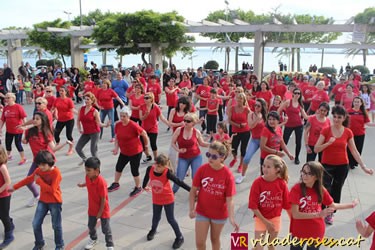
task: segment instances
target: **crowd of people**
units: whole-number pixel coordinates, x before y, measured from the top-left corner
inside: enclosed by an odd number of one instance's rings
[[[41,228],[45,216],[50,212],[55,236],[56,249],[64,249],[63,232],[61,225],[61,174],[56,164],[55,152],[67,146],[67,156],[73,155],[75,150],[80,158],[78,165],[85,167],[86,179],[79,187],[87,187],[89,200],[89,213],[88,217],[89,239],[86,249],[92,249],[98,242],[95,228],[96,220],[101,218],[102,230],[105,235],[107,249],[114,249],[109,217],[108,193],[120,189],[120,178],[128,162],[135,183],[129,196],[136,196],[144,190],[152,192],[153,214],[151,229],[147,235],[147,240],[153,240],[161,217],[161,211],[164,206],[168,222],[173,228],[176,237],[172,247],[177,250],[185,242],[174,213],[174,194],[182,187],[189,192],[189,216],[195,219],[196,249],[206,249],[206,238],[210,229],[212,249],[220,249],[220,236],[228,217],[236,232],[240,229],[234,218],[234,198],[237,184],[246,183],[250,188],[249,207],[254,214],[256,240],[267,232],[273,240],[281,229],[280,218],[282,209],[287,210],[291,220],[290,232],[297,239],[324,237],[325,224],[332,226],[335,210],[353,208],[359,202],[341,203],[341,191],[350,170],[359,167],[367,174],[372,175],[374,171],[367,167],[361,158],[367,127],[375,122],[375,87],[365,84],[357,70],[336,80],[324,75],[317,77],[300,73],[283,75],[273,72],[263,79],[249,71],[245,79],[236,81],[225,71],[218,76],[200,69],[181,72],[174,66],[162,73],[158,67],[150,64],[112,72],[101,70],[92,62],[92,68],[83,74],[76,68],[62,70],[58,65],[34,75],[22,65],[16,78],[6,64],[2,72],[8,71],[9,78],[1,84],[0,97],[3,105],[0,127],[6,126],[5,142],[6,148],[0,150],[0,212],[5,231],[5,238],[0,248],[4,248],[14,240],[14,224],[9,214],[11,193],[25,185],[29,188],[32,194],[28,206],[38,205],[33,222],[35,240],[34,250],[43,249],[45,244]],[[115,164],[114,180],[108,187],[100,172],[100,161],[98,157],[98,148],[103,137],[103,128],[111,127],[109,142],[114,144],[113,155],[119,155]],[[19,166],[27,162],[22,144],[29,144],[33,157],[26,179],[11,185],[6,163],[13,159],[12,150],[13,138],[20,157]],[[288,189],[288,166],[282,158],[286,157],[301,167],[299,183]],[[171,146],[169,152],[158,151],[159,121],[166,124]],[[246,180],[248,167],[258,149],[261,156],[255,165],[260,167],[260,176],[252,183]],[[293,131],[295,136],[295,150],[294,155],[287,147]],[[23,105],[36,105],[29,121]],[[149,165],[142,183],[139,169],[141,163]],[[358,230],[366,236],[370,229],[361,223],[357,223]],[[88,158],[82,150],[89,141],[91,154]],[[191,188],[183,180],[190,173],[193,179]],[[59,136],[65,127],[67,141],[62,143]],[[81,135],[75,143],[72,134],[76,128]],[[201,148],[207,148],[207,162],[203,160]],[[301,154],[304,142],[306,150],[305,162]],[[163,115],[162,106],[167,106],[167,117]],[[237,174],[236,179],[231,170],[235,165]],[[304,245],[291,247],[291,249],[302,249]],[[308,205],[302,202],[309,197]],[[308,249],[319,249],[310,245]],[[225,165],[227,157],[231,161]],[[334,105],[329,105],[332,98]]]

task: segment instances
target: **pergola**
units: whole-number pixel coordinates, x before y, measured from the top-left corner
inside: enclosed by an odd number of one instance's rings
[[[253,59],[254,70],[257,75],[261,75],[262,71],[264,48],[269,47],[306,48],[340,48],[375,49],[375,44],[368,44],[364,43],[367,32],[375,32],[375,24],[328,24],[324,25],[318,24],[251,24],[235,18],[232,23],[221,19],[217,22],[212,22],[205,20],[199,22],[187,21],[183,23],[175,22],[186,27],[186,33],[229,33],[234,32],[255,33],[254,43],[235,43],[231,42],[221,43],[216,42],[208,43],[199,43],[195,42],[183,44],[183,46],[200,47],[227,47],[229,46],[254,47],[254,55]],[[342,32],[353,33],[353,40],[359,43],[347,43],[335,44],[331,43],[319,44],[285,43],[266,43],[263,34],[267,32]],[[62,36],[71,36],[71,57],[72,65],[83,67],[83,49],[94,48],[115,48],[112,44],[98,46],[97,44],[84,45],[80,43],[81,37],[88,37],[92,35],[94,27],[90,26],[73,26],[68,29],[54,28],[50,27],[45,30],[39,30],[42,32],[50,32]],[[0,33],[0,40],[8,40],[7,50],[8,50],[9,63],[11,67],[18,67],[22,58],[22,49],[20,40],[28,38],[25,30],[2,30]],[[162,57],[161,48],[167,44],[161,44],[157,42],[151,43],[138,44],[139,47],[151,47],[151,63],[162,65]]]

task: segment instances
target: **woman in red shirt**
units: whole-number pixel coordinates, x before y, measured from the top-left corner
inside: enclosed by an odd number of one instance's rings
[[[184,180],[189,166],[191,166],[192,172],[192,176],[194,179],[195,174],[202,163],[202,157],[201,152],[199,146],[208,147],[210,144],[204,141],[201,134],[194,126],[198,122],[198,118],[195,114],[189,113],[184,116],[184,126],[177,128],[173,135],[171,144],[174,149],[179,153],[178,160],[178,164],[176,172],[177,177],[181,180]],[[173,192],[176,193],[180,187],[178,185],[173,185]]]
[[[100,119],[102,123],[103,123],[107,115],[109,117],[108,118],[111,123],[111,138],[110,142],[114,142],[115,141],[114,136],[115,138],[114,129],[114,104],[113,99],[115,99],[123,106],[125,105],[123,101],[111,87],[111,82],[108,80],[104,80],[102,84],[102,88],[99,90],[97,94],[98,106],[100,109]],[[101,127],[100,138],[102,138],[103,130]]]
[[[95,87],[95,84],[93,80],[92,82],[92,78],[90,74],[87,78],[87,79],[84,83],[83,93],[86,94],[84,93],[92,92]]]
[[[319,81],[316,85],[317,89],[312,97],[311,103],[308,114],[311,115],[315,114],[315,113],[319,106],[322,102],[327,102],[328,104],[330,100],[328,95],[326,91],[324,89],[324,83],[323,81]]]
[[[260,164],[262,166],[267,155],[272,154],[282,157],[286,154],[290,160],[294,160],[294,156],[290,154],[290,153],[283,139],[282,130],[280,126],[279,127],[280,118],[279,114],[274,111],[270,111],[267,116],[267,120],[266,124],[261,133],[260,142],[261,155]],[[263,173],[261,167],[261,175]]]
[[[63,87],[66,82],[66,81],[62,76],[61,72],[58,72],[55,79],[54,78],[53,85],[56,86],[56,97],[59,97],[60,95],[60,88]]]
[[[272,71],[270,76],[267,82],[267,83],[270,89],[271,87],[271,90],[274,86],[275,85],[277,84],[277,76],[275,71]]]
[[[315,79],[313,78],[311,78],[308,83],[308,84],[304,86],[301,88],[303,99],[304,110],[307,112],[310,106],[312,99],[312,98],[317,90],[317,89],[315,86]],[[308,79],[304,79],[304,81],[306,80]]]
[[[54,97],[53,88],[51,86],[47,86],[45,89],[45,97],[48,103],[47,106],[48,110],[50,110],[51,112],[54,103],[56,99],[55,95]]]
[[[352,131],[347,127],[349,122],[349,117],[347,112],[343,106],[338,105],[332,108],[333,122],[330,127],[323,129],[313,150],[317,153],[322,152],[322,163],[325,169],[324,176],[324,185],[330,193],[336,203],[340,203],[342,188],[348,174],[348,167],[349,161],[346,148],[348,147],[354,158],[359,164],[364,172],[368,174],[373,174],[373,170],[366,167],[361,158],[355,145]],[[333,224],[333,215],[326,216],[326,224]]]
[[[285,124],[283,139],[286,145],[288,144],[289,138],[294,130],[295,136],[295,141],[296,143],[294,159],[294,163],[298,165],[300,163],[299,158],[299,154],[301,149],[303,130],[303,121],[301,117],[307,120],[308,117],[303,107],[301,90],[297,88],[293,90],[292,100],[288,100],[281,104],[277,112],[281,115],[284,111],[288,118]]]
[[[273,97],[273,95],[267,82],[266,81],[262,81],[260,84],[260,91],[256,93],[256,98],[263,98],[266,102],[268,107],[272,106],[271,105],[271,101]]]
[[[115,125],[115,146],[113,151],[113,155],[117,155],[120,149],[120,154],[117,161],[115,174],[114,181],[108,188],[108,192],[112,192],[119,189],[120,187],[119,181],[121,177],[122,172],[126,165],[130,162],[131,172],[134,180],[135,186],[129,196],[134,196],[142,191],[141,184],[141,180],[139,174],[139,167],[143,149],[142,144],[140,137],[141,137],[144,143],[144,147],[147,151],[148,145],[148,139],[146,131],[142,128],[135,122],[130,119],[130,115],[131,111],[126,105],[120,111],[120,119]]]
[[[207,77],[204,77],[203,80],[203,84],[198,86],[195,93],[196,95],[196,97],[199,101],[199,107],[201,108],[205,108],[207,104],[207,101],[210,96],[210,92],[211,88],[209,85],[209,82]],[[206,128],[205,117],[206,119],[207,110],[199,110],[199,119],[204,119],[202,123],[201,124],[202,130],[202,134]]]
[[[211,234],[211,245],[212,249],[221,249],[220,236],[226,222],[229,216],[230,222],[234,228],[234,232],[239,232],[239,227],[234,218],[234,202],[233,198],[236,192],[234,179],[232,173],[224,164],[224,159],[228,153],[226,146],[219,142],[215,141],[210,146],[209,151],[205,154],[208,158],[208,162],[200,167],[195,175],[189,197],[189,218],[195,218],[195,236],[197,249],[206,249],[206,239],[210,228]]]
[[[154,101],[154,96],[152,92],[147,92],[144,96],[145,104],[142,105],[140,109],[140,119],[142,122],[142,127],[146,132],[148,136],[153,154],[155,160],[157,156],[157,147],[158,127],[158,123],[159,119],[169,127],[169,122],[163,115],[158,105]],[[150,162],[153,158],[149,155],[145,155],[148,157],[141,163],[146,163]]]
[[[352,84],[348,84],[346,87],[346,91],[341,97],[340,105],[344,106],[346,110],[347,110],[351,109],[354,97],[357,96],[353,91],[353,86]]]
[[[24,109],[21,105],[16,103],[16,97],[14,93],[8,92],[5,96],[5,101],[6,105],[3,109],[0,124],[0,136],[1,136],[4,123],[6,126],[5,143],[9,161],[13,158],[11,154],[12,148],[12,143],[14,138],[15,145],[20,155],[21,159],[17,165],[23,165],[26,161],[24,150],[21,143],[22,139],[23,129],[16,128],[26,122],[27,115]]]
[[[67,96],[67,90],[62,86],[59,91],[59,95],[53,104],[52,113],[56,111],[57,115],[57,122],[55,126],[54,133],[54,137],[57,144],[60,142],[60,134],[65,126],[66,128],[66,135],[67,139],[71,142],[74,140],[72,134],[74,126],[74,117],[75,107],[72,99]],[[71,155],[73,152],[73,143],[71,143],[68,150],[67,155]]]
[[[139,115],[139,111],[141,106],[145,103],[144,100],[144,89],[142,84],[140,83],[134,83],[131,88],[133,87],[134,89],[134,94],[131,94],[129,98],[129,106],[132,112],[131,111],[131,115],[130,119],[135,122],[136,122],[140,125],[141,125],[141,121]],[[130,89],[129,87],[128,91]]]
[[[321,130],[330,126],[330,119],[327,117],[329,113],[330,108],[328,103],[324,102],[319,105],[319,109],[317,110],[316,114],[309,117],[304,127],[304,138],[306,149],[307,156],[306,161],[307,162],[311,161],[315,161],[317,155],[314,151],[314,147],[320,135]],[[321,162],[322,153],[320,152],[318,155],[319,162]]]
[[[175,84],[175,80],[173,77],[169,80],[168,84],[169,85],[165,87],[166,99],[166,103],[168,107],[167,115],[167,119],[169,119],[170,112],[176,105],[178,99],[179,87],[178,88]]]
[[[42,84],[38,84],[37,83],[36,88],[37,89],[33,90],[33,99],[34,103],[35,101],[38,97],[44,97],[45,93],[44,89],[44,85]]]
[[[364,101],[362,98],[358,97],[354,97],[353,101],[352,108],[348,110],[349,117],[350,123],[349,121],[350,126],[348,127],[352,130],[354,138],[353,136],[355,145],[360,155],[361,155],[364,143],[366,130],[365,129],[365,125],[370,122],[370,120],[366,110]],[[353,169],[358,165],[357,161],[354,158],[349,149],[348,151],[349,163],[350,168]]]
[[[247,101],[245,93],[238,93],[235,100],[236,102],[235,106],[229,106],[227,111],[228,117],[228,121],[232,129],[232,133],[234,134],[232,142],[232,150],[233,160],[230,162],[229,167],[233,167],[237,161],[237,151],[241,143],[241,150],[240,162],[237,171],[242,174],[243,157],[244,158],[246,152],[246,148],[250,138],[250,128],[248,122],[248,118],[251,113],[250,109],[247,105]]]
[[[99,140],[100,130],[101,127],[107,127],[110,125],[109,120],[107,124],[101,123],[99,116],[99,112],[95,108],[96,99],[94,95],[90,91],[84,95],[85,105],[86,106],[82,106],[78,114],[77,121],[77,126],[78,130],[81,135],[75,147],[77,154],[81,157],[82,161],[79,165],[83,165],[87,158],[83,151],[83,149],[88,142],[91,141],[90,146],[91,156],[97,157],[98,147],[97,145]]]
[[[181,89],[185,87],[189,89],[190,90],[192,86],[191,87],[191,82],[189,76],[187,72],[183,72],[183,76],[182,80],[179,84],[178,87]]]
[[[336,105],[340,104],[342,95],[346,92],[345,76],[341,76],[340,78],[340,82],[337,83],[333,88],[330,94],[329,95],[330,97],[334,96],[335,105]]]

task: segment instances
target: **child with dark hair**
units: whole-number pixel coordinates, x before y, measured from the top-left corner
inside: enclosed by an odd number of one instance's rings
[[[12,186],[14,187],[8,190],[12,192],[34,181],[40,186],[40,197],[32,224],[35,238],[35,245],[33,250],[39,250],[44,248],[45,244],[42,231],[42,227],[43,221],[49,210],[51,214],[52,224],[54,231],[56,250],[60,249],[64,249],[63,232],[61,223],[62,221],[61,215],[62,205],[62,196],[60,187],[60,183],[62,179],[60,170],[55,166],[55,162],[53,154],[45,150],[41,150],[35,157],[34,161],[38,167],[33,173]]]
[[[175,183],[183,188],[188,191],[190,191],[190,187],[182,181],[175,176],[172,172],[169,167],[171,161],[163,154],[159,154],[155,160],[155,164],[147,168],[145,176],[143,182],[143,188],[147,191],[152,191],[153,213],[152,223],[152,227],[147,236],[147,240],[153,240],[156,232],[157,227],[161,218],[162,207],[163,209],[163,206],[169,223],[172,227],[175,233],[176,238],[172,246],[174,250],[180,248],[184,241],[184,239],[180,230],[177,222],[174,217],[174,194],[169,180],[171,180]],[[150,187],[146,187],[149,182]]]
[[[108,250],[114,250],[114,244],[112,238],[112,234],[110,226],[110,210],[108,197],[107,184],[104,178],[100,174],[100,169],[101,161],[96,157],[89,157],[85,162],[85,170],[86,174],[85,181],[86,182],[77,184],[78,187],[87,187],[88,195],[88,223],[89,233],[90,237],[86,246],[85,245],[85,249],[93,249],[98,242],[97,238],[96,227],[97,220],[100,218],[101,222],[102,231],[105,236],[106,245]]]

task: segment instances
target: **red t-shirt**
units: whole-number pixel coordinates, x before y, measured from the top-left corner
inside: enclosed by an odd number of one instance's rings
[[[217,133],[215,134],[214,135],[214,139],[215,141],[224,142],[230,140],[230,136],[226,133],[224,133],[221,137],[221,135]]]
[[[209,98],[207,101],[207,106],[208,110],[218,109],[214,112],[212,112],[208,111],[207,115],[216,115],[217,117],[218,113],[218,110],[221,98],[220,100],[219,98],[213,99]]]
[[[45,113],[48,119],[50,124],[50,127],[53,131],[53,116],[49,109],[47,108],[43,110],[39,110],[37,111]]]
[[[183,153],[179,153],[179,158],[186,159],[194,158],[195,157],[201,154],[196,133],[196,129],[194,128],[193,127],[193,132],[191,138],[187,139],[186,139],[183,137],[184,127],[181,127],[180,132],[180,133],[177,139],[177,143],[179,148],[185,148],[186,150],[187,151]]]
[[[310,110],[315,112],[319,107],[319,106],[322,102],[326,102],[329,103],[329,97],[325,90],[317,90],[314,94],[312,98],[310,109]]]
[[[0,198],[2,198],[7,197],[11,195],[8,191],[8,188],[4,188],[6,189],[4,190],[0,193]],[[3,175],[2,175],[0,171],[0,188],[1,187],[5,184],[5,180]],[[1,168],[5,167],[7,167],[3,164],[0,165],[0,169],[1,171]]]
[[[95,87],[95,83],[92,81],[86,81],[84,84],[84,93],[91,92],[92,92]]]
[[[315,145],[319,137],[322,130],[322,129],[330,127],[330,119],[326,118],[325,122],[319,122],[315,115],[309,117],[308,122],[310,123],[310,127],[308,141],[308,145],[312,146],[316,146]]]
[[[168,168],[165,168],[161,176],[156,176],[154,173],[155,166],[152,166],[149,174],[150,180],[149,184],[152,189],[152,200],[153,204],[160,205],[165,205],[170,204],[174,202],[174,194],[169,180],[167,177]]]
[[[284,179],[278,178],[271,182],[264,180],[263,176],[259,176],[259,177],[255,179],[252,185],[250,190],[248,208],[254,210],[258,209],[263,216],[267,219],[270,219],[281,216],[282,209],[290,209],[289,192],[287,184]]]
[[[275,129],[275,133],[273,133],[266,127],[264,127],[261,133],[261,137],[263,137],[267,138],[266,146],[276,150],[280,151],[281,147],[281,142],[283,139],[282,130],[279,126]],[[267,152],[263,150],[261,150],[261,159],[265,159],[270,153]]]
[[[120,121],[115,124],[115,132],[120,150],[121,154],[128,156],[132,156],[140,153],[143,151],[142,144],[140,140],[140,136],[143,130],[138,124],[131,120],[127,123],[129,124],[125,125]]]
[[[184,114],[181,116],[179,116],[177,111],[175,109],[175,112],[172,119],[172,123],[181,123],[184,119],[185,114]],[[179,127],[172,127],[174,133],[174,131]]]
[[[245,107],[244,107],[242,112],[240,113],[235,112],[235,107],[231,107],[232,109],[231,117],[231,121],[239,124],[246,123],[246,126],[243,126],[240,128],[236,126],[232,126],[232,132],[235,133],[250,131],[250,128],[248,124],[248,115],[250,112],[249,108]]]
[[[39,151],[46,150],[50,152],[50,153],[54,155],[54,154],[53,150],[49,147],[49,142],[54,140],[54,138],[52,134],[50,134],[47,136],[48,140],[46,141],[43,136],[42,132],[40,132],[39,131],[38,136],[32,136],[29,138],[29,142],[28,142],[32,152],[34,159],[35,157]],[[25,133],[27,137],[27,135],[29,131],[28,129]]]
[[[356,93],[355,95],[353,91],[353,94],[350,96],[346,93],[343,94],[341,98],[342,104],[346,110],[348,110],[352,108],[352,104],[353,100],[356,95]]]
[[[100,89],[97,94],[98,104],[103,107],[104,111],[105,110],[113,109],[114,107],[113,99],[118,97],[117,93],[112,89],[108,88],[110,89],[103,90],[105,89]]]
[[[47,96],[45,97],[47,101],[48,102],[47,107],[48,110],[52,110],[53,105],[56,100],[56,97],[54,96]]]
[[[198,198],[196,208],[197,213],[211,219],[217,219],[219,220],[228,218],[228,212],[226,200],[227,197],[233,197],[236,193],[235,184],[233,175],[228,167],[224,166],[218,170],[214,169],[207,163],[199,167],[194,177],[192,185],[199,189]]]
[[[303,122],[301,116],[301,110],[302,108],[298,103],[297,107],[294,107],[292,103],[292,100],[290,100],[290,104],[286,107],[285,112],[288,117],[288,119],[285,125],[285,127],[293,127],[291,128],[302,126],[303,124]]]
[[[178,89],[173,92],[174,93],[169,93],[165,92],[166,94],[166,102],[168,107],[175,107],[177,103],[178,99],[178,94],[179,90]],[[168,90],[172,90],[177,87],[172,88],[170,87],[166,87]]]
[[[334,99],[336,103],[337,102],[340,102],[341,100],[342,95],[346,92],[346,84],[336,84],[332,90],[331,93],[335,95]]]
[[[283,100],[284,98],[284,96],[287,91],[287,87],[283,84],[279,85],[280,84],[276,84],[272,89],[272,92],[274,96],[279,95]]]
[[[264,92],[262,91],[260,91],[256,93],[256,98],[263,98],[266,102],[268,107],[272,106],[271,105],[271,101],[273,96],[271,91],[269,90],[268,90]]]
[[[301,89],[302,90],[303,100],[304,98],[303,102],[308,103],[310,103],[312,99],[313,96],[317,90],[318,89],[314,86],[307,86]]]
[[[86,106],[82,106],[80,110],[80,121],[82,125],[83,130],[83,134],[92,134],[100,132],[100,127],[98,123],[96,121],[94,114],[96,110],[94,107],[90,107],[92,108],[85,114],[85,112]]]
[[[248,99],[247,102],[249,107],[252,112],[256,111],[255,110],[255,107],[256,101],[253,99]]]
[[[108,197],[107,184],[104,178],[100,175],[99,175],[93,180],[92,180],[86,175],[85,180],[86,178],[86,185],[88,193],[88,215],[91,216],[97,216],[100,209],[101,200],[105,197],[105,203],[103,212],[101,216],[101,218],[110,218],[110,212],[109,201]]]
[[[349,127],[352,131],[354,136],[366,135],[365,134],[365,124],[370,122],[369,117],[366,115],[365,117],[364,114],[360,111],[361,110],[357,111],[352,108],[348,110],[349,118],[350,118]]]
[[[196,91],[196,94],[203,98],[208,98],[210,97],[210,93],[211,87],[209,86],[199,85]],[[207,103],[208,102],[204,100],[200,100],[200,107],[206,107]]]
[[[23,130],[21,129],[16,129],[16,126],[23,124],[23,120],[26,116],[27,117],[26,113],[24,109],[21,105],[17,104],[13,104],[15,105],[6,105],[3,109],[1,120],[5,123],[6,127],[6,132],[12,134],[23,134]]]
[[[58,112],[58,117],[57,121],[61,122],[65,122],[74,119],[74,114],[72,110],[74,107],[74,105],[73,100],[67,97],[64,98],[58,97],[55,101],[53,105],[57,110]]]
[[[153,84],[148,84],[147,88],[147,92],[152,92],[154,95],[154,99],[155,103],[159,104],[160,100],[159,101],[159,96],[161,93],[161,88],[159,84],[157,83]]]
[[[322,162],[323,164],[334,165],[341,165],[348,164],[349,162],[347,152],[347,147],[349,139],[353,138],[353,134],[351,130],[348,128],[344,128],[344,132],[343,132],[341,137],[336,139],[332,144],[325,148],[322,152]],[[324,142],[322,143],[327,143],[330,138],[333,137],[332,130],[331,132],[331,127],[327,127],[321,131],[321,135],[324,136]]]
[[[255,127],[251,129],[251,133],[252,139],[260,139],[264,126],[265,128],[265,123],[263,119],[261,119],[256,125]],[[256,114],[254,113],[251,115],[255,116]]]
[[[154,104],[153,104],[151,108],[150,112],[146,118],[142,122],[142,128],[148,133],[158,133],[158,119],[161,114],[161,111],[158,105]],[[143,116],[147,111],[147,107],[146,104],[143,104],[141,107],[142,112]]]
[[[298,205],[299,209],[299,212],[306,213],[319,213],[322,209],[322,204],[328,206],[332,204],[333,200],[326,189],[323,187],[323,196],[322,203],[318,203],[318,197],[316,191],[312,188],[306,188],[306,195],[302,196],[301,188],[299,183],[294,185],[290,191],[290,200],[292,205]],[[290,226],[290,233],[295,237],[303,239],[312,237],[313,238],[323,238],[325,233],[325,227],[324,218],[304,219],[295,219],[294,220],[292,216]]]
[[[374,211],[371,215],[366,218],[366,222],[374,229],[375,229],[375,213]],[[375,233],[373,233],[372,245],[371,246],[370,250],[375,250]]]
[[[133,96],[132,94],[129,98],[131,102],[131,106],[138,107],[142,106],[144,103],[145,105],[144,96],[143,94],[138,98],[137,99],[135,93]],[[132,110],[132,112],[131,117],[140,119],[139,113],[139,110]]]
[[[185,87],[189,89],[191,89],[191,81],[189,80],[185,81],[181,81],[178,85],[179,88],[181,89]]]
[[[40,91],[38,94],[37,90],[34,90],[33,93],[34,100],[35,99],[39,97],[43,97],[45,93],[44,91]]]
[[[57,78],[53,81],[56,85],[56,91],[59,92],[60,88],[63,87],[63,86],[66,82],[64,78]]]

